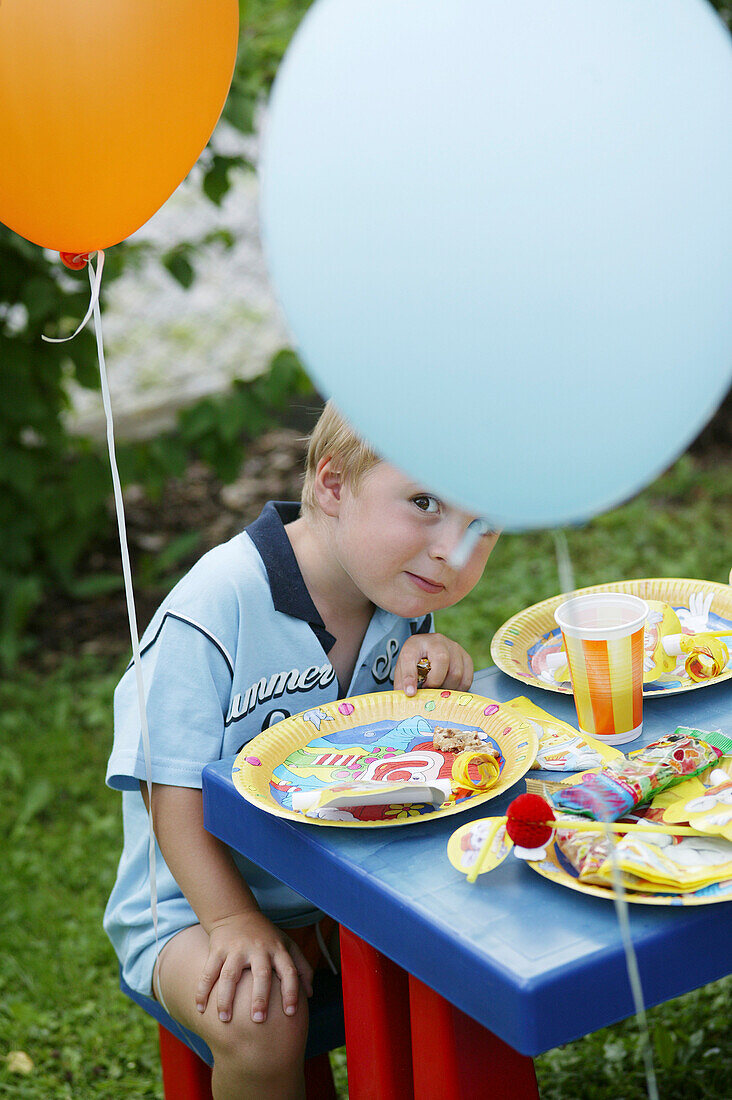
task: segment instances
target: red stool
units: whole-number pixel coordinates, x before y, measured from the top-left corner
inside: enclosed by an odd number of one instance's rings
[[[177,1023],[158,1002],[131,989],[120,975],[120,990],[158,1021],[161,1065],[165,1100],[212,1100],[211,1083],[212,1054],[202,1038]],[[309,1003],[310,1023],[305,1054],[305,1071],[306,1093],[308,1100],[338,1100],[327,1052],[345,1044],[341,985],[339,976],[323,970],[316,973],[313,984],[313,995]]]

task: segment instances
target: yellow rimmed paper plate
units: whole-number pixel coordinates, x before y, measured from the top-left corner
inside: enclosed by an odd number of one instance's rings
[[[624,896],[629,903],[662,906],[696,906],[732,900],[732,879],[727,879],[692,892],[674,893],[645,893],[638,891],[626,891]],[[602,886],[580,882],[574,869],[552,841],[547,847],[547,854],[545,860],[529,862],[529,866],[543,877],[560,885],[584,894],[612,901],[616,895],[613,890]]]
[[[567,694],[572,692],[570,681],[556,679],[551,660],[561,650],[561,634],[554,618],[555,609],[569,596],[558,595],[530,607],[515,615],[500,627],[492,640],[491,655],[495,663],[502,671],[525,684]],[[708,581],[671,578],[656,578],[607,583],[579,589],[573,595],[601,592],[621,592],[668,604],[674,609],[684,632],[696,633],[729,629],[728,648],[732,654],[732,586]],[[671,694],[694,690],[732,677],[732,655],[725,668],[718,676],[700,681],[692,681],[683,668],[683,660],[675,669],[644,685],[644,695]],[[653,635],[646,630],[646,645],[653,647]]]
[[[517,782],[530,768],[537,754],[538,738],[531,725],[505,705],[470,693],[436,689],[421,689],[410,699],[402,692],[380,692],[328,703],[288,718],[256,736],[243,747],[233,763],[232,778],[237,790],[247,801],[276,816],[317,825],[357,827],[378,827],[408,824],[450,814],[487,802]],[[472,792],[456,799],[454,795],[442,806],[415,804],[384,805],[322,811],[323,817],[292,810],[292,793],[300,790],[316,791],[330,784],[370,780],[390,782],[412,778],[429,781],[450,776],[454,754],[437,750],[433,744],[433,731],[438,725],[477,732],[486,745],[498,752],[500,767],[498,779],[488,790]]]

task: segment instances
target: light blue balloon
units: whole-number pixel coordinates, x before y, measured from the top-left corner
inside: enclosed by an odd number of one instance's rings
[[[444,497],[509,528],[541,527],[583,520],[634,494],[684,449],[713,412],[729,385],[732,354],[732,45],[728,31],[705,0],[319,0],[306,17],[278,73],[263,143],[261,203],[263,238],[275,286],[295,340],[313,377],[378,451]]]

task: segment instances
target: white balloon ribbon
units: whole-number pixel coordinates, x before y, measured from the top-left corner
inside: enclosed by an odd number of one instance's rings
[[[630,926],[627,897],[618,863],[613,834],[608,823],[604,823],[604,834],[608,842],[614,905],[625,956],[626,968],[637,1022],[649,1100],[659,1100],[658,1088],[653,1059],[652,1046],[640,974]],[[554,529],[554,538],[561,592],[569,594],[575,591],[575,577],[565,532],[561,529]]]
[[[55,339],[43,336],[44,340],[51,343],[66,342],[75,338],[84,328],[93,315],[98,355],[102,399],[106,422],[106,433],[121,554],[124,585],[134,664],[148,798],[149,844],[149,866],[151,911],[157,954],[158,950],[158,923],[156,869],[156,843],[154,829],[152,801],[151,755],[137,621],[123,500],[116,455],[112,409],[107,377],[99,300],[105,253],[98,250],[96,270],[89,260],[90,303],[85,317],[71,336]]]
[[[89,273],[91,288],[90,302],[85,316],[78,326],[74,333],[69,336],[61,338],[52,338],[42,335],[42,340],[51,343],[58,343],[67,342],[73,339],[84,329],[98,304],[105,257],[104,250],[97,251],[97,264],[95,272],[92,266],[91,259],[94,253],[89,255]]]

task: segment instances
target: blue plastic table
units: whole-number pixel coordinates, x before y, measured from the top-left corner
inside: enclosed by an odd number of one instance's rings
[[[525,1059],[633,1014],[633,1007],[623,948],[613,905],[605,899],[586,896],[544,880],[526,864],[511,858],[472,885],[446,859],[447,838],[459,825],[472,818],[504,813],[508,802],[525,788],[523,780],[501,798],[463,814],[395,828],[361,830],[302,825],[272,816],[244,801],[231,782],[232,758],[207,766],[203,778],[205,825],[211,832],[279,877],[340,922],[346,933],[343,966],[350,1090],[353,1098],[417,1095],[420,1099],[474,1096],[537,1096]],[[728,902],[694,907],[628,906],[646,1005],[657,1004],[726,975],[732,968],[731,908]],[[728,682],[677,695],[645,698],[643,736],[626,748],[635,749],[680,725],[732,733],[732,685]],[[490,1051],[493,1061],[518,1051],[504,1088],[488,1089],[484,1081],[493,1079],[493,1066],[481,1085],[466,1079],[466,1046],[455,1039],[451,1055],[437,1049],[447,1033],[473,1028],[476,1020],[500,1040]],[[393,1042],[392,1063],[400,1062],[407,1042],[414,1048],[414,1077],[410,1088],[408,1067],[393,1064],[393,1094],[361,1069],[354,1092],[349,1034],[357,1044],[375,1008],[379,1009],[381,1032],[371,1034],[370,1045]],[[471,691],[501,702],[522,694],[557,716],[576,725],[572,697],[526,687],[493,668],[477,674]],[[398,986],[398,974],[411,976],[411,988]],[[445,1005],[456,1008],[448,1021]],[[435,1073],[444,1075],[431,1086]]]

